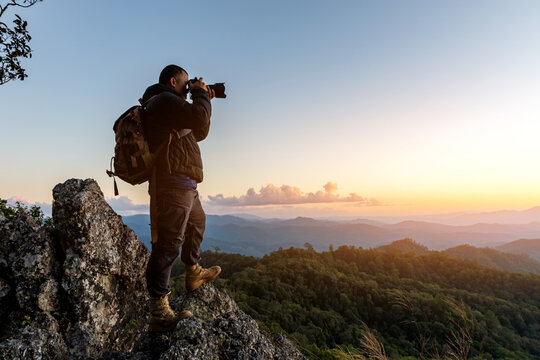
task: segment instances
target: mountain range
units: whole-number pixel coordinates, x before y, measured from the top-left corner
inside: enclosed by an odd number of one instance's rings
[[[463,212],[436,214],[409,216],[386,216],[368,217],[364,219],[348,218],[332,218],[332,220],[336,220],[352,222],[366,220],[385,223],[397,223],[405,220],[424,221],[455,226],[482,223],[492,224],[496,223],[503,224],[526,224],[539,221],[540,217],[540,205],[523,210],[501,210],[485,212]]]
[[[359,219],[355,223],[332,220],[324,220],[302,217],[291,219],[261,219],[254,217],[249,218],[230,215],[207,215],[205,237],[201,247],[205,250],[220,250],[227,252],[260,257],[280,248],[303,247],[307,242],[317,251],[327,250],[330,246],[350,245],[373,248],[389,244],[399,239],[410,238],[432,250],[443,250],[463,245],[478,247],[487,247],[516,254],[526,254],[540,262],[540,221],[523,224],[480,223],[469,225],[450,225],[419,221],[407,220],[392,224]],[[123,216],[124,223],[132,228],[143,243],[150,249],[150,231],[148,215]]]

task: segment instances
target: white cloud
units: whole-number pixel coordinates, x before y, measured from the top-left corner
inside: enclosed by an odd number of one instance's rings
[[[149,204],[134,204],[133,201],[126,196],[120,196],[118,197],[106,198],[107,203],[118,213],[121,215],[130,215],[144,213],[149,213]]]
[[[119,196],[121,197],[106,198],[107,203],[120,215],[131,215],[143,213],[149,213],[149,204],[134,204],[133,201],[126,196]],[[7,199],[9,205],[14,206],[16,205],[16,202],[20,202],[24,206],[30,207],[34,205],[38,205],[42,210],[45,216],[49,217],[52,216],[52,204],[48,203],[32,202],[24,197],[18,196],[14,196]]]
[[[248,189],[245,195],[226,197],[222,194],[213,195],[208,196],[210,204],[224,206],[251,206],[272,205],[295,204],[346,202],[357,203],[358,205],[369,206],[381,205],[375,198],[365,198],[355,193],[351,193],[344,197],[336,193],[337,189],[337,183],[327,182],[324,186],[324,191],[303,193],[299,187],[287,185],[277,186],[269,183],[257,192],[252,188]]]

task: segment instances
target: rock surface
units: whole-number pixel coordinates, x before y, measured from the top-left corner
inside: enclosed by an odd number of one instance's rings
[[[178,311],[189,308],[195,316],[181,321],[173,332],[165,333],[149,333],[145,331],[147,319],[146,292],[144,273],[149,256],[147,249],[104,200],[103,194],[94,180],[71,179],[53,189],[53,216],[54,228],[38,226],[28,214],[23,213],[12,221],[0,215],[0,359],[304,359],[302,355],[284,335],[270,337],[260,331],[256,322],[240,310],[232,298],[209,284],[171,301],[171,306]]]
[[[53,188],[53,221],[59,233],[60,241],[65,252],[65,258],[63,263],[61,285],[70,300],[70,308],[76,320],[66,337],[71,354],[77,357],[97,357],[102,350],[131,348],[132,335],[125,327],[130,323],[144,324],[146,320],[142,315],[146,313],[145,304],[146,289],[144,274],[148,257],[148,252],[145,247],[137,238],[133,231],[123,224],[121,217],[115,213],[105,201],[103,195],[96,182],[92,180],[70,180]]]
[[[188,292],[171,303],[172,307],[178,312],[184,309],[190,310],[195,316],[182,320],[174,331],[172,338],[172,345],[167,351],[163,353],[160,359],[282,359],[304,359],[302,355],[285,336],[279,335],[270,338],[259,330],[258,324],[249,316],[240,310],[233,299],[210,284],[205,284],[193,292]]]
[[[146,296],[144,272],[149,255],[145,247],[104,200],[102,192],[94,180],[80,180],[72,179],[56,186],[53,191],[53,214],[54,228],[39,227],[29,215],[24,213],[14,220],[3,219],[0,223],[0,277],[1,330],[0,358],[38,358],[49,359],[64,358],[95,358],[109,350],[130,350],[134,343],[135,336],[144,330],[143,326],[146,322]]]

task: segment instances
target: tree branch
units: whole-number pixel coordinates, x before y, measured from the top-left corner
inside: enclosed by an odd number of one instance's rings
[[[21,59],[32,57],[32,51],[28,44],[31,39],[27,29],[27,21],[23,20],[19,15],[15,14],[15,18],[13,21],[13,26],[9,27],[6,23],[0,21],[0,86],[12,80],[24,80],[27,76],[25,69],[20,64]],[[0,0],[6,3],[0,6],[0,17],[5,14],[9,6],[27,8],[43,0]]]
[[[9,6],[18,6],[23,8],[27,8],[35,4],[39,1],[43,1],[41,0],[24,0],[22,4],[17,3],[17,0],[12,0],[9,2],[4,6],[0,6],[0,17],[2,16]]]

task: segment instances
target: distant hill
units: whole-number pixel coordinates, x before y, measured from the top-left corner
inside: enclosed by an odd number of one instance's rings
[[[331,243],[335,246],[346,245],[352,245],[366,247],[374,247],[399,238],[394,232],[386,229],[366,224],[344,224],[336,222],[315,220],[310,218],[299,218],[287,220],[274,220],[270,222],[247,219],[229,215],[222,216],[214,215],[207,215],[206,229],[202,249],[212,249],[215,245],[225,252],[237,253],[254,256],[262,256],[276,250],[281,247],[286,248],[293,246],[302,247],[306,242],[310,242],[317,251],[327,250]],[[132,228],[144,244],[150,249],[150,238],[149,215],[123,216],[124,223]]]
[[[256,221],[230,215],[219,216],[211,215],[207,215],[206,225],[207,229],[201,248],[204,250],[212,250],[216,246],[227,252],[247,254],[255,253],[259,256],[265,255],[257,246],[258,242],[256,238],[258,236],[262,239],[267,238],[256,229],[250,228]],[[140,214],[129,216],[123,216],[124,223],[134,230],[140,240],[145,244],[148,249],[151,249],[150,217],[146,214]],[[227,236],[215,236],[216,232],[214,229],[218,229],[223,230],[224,228],[228,230],[223,232]],[[246,241],[236,241],[242,237]]]
[[[486,266],[493,267],[513,272],[526,273],[532,272],[533,273],[540,274],[540,262],[539,262],[525,254],[514,254],[500,251],[490,248],[478,248],[468,245],[463,245],[448,249],[442,252],[452,256],[464,259],[475,260],[480,264]]]
[[[517,225],[538,222],[540,218],[540,206],[536,206],[531,208],[523,210],[504,210],[485,212],[469,212],[449,213],[413,216],[387,216],[369,217],[369,220],[381,221],[385,223],[396,223],[404,220],[425,221],[442,224],[458,226],[465,226],[478,223],[495,224],[510,224]]]
[[[452,217],[448,217],[448,220],[454,223],[490,223],[513,224],[525,224],[533,222],[537,222],[540,217],[540,206],[536,206],[525,210],[504,210],[489,212],[478,213],[462,214],[456,215]]]
[[[383,225],[384,228],[391,230],[405,237],[412,238],[424,244],[433,250],[441,250],[463,244],[467,243],[477,246],[497,246],[517,238],[525,238],[536,237],[532,234],[540,234],[540,222],[516,225],[512,224],[497,224],[480,223],[464,226],[454,226],[422,221],[403,221],[398,223]]]
[[[321,220],[317,220],[312,218],[306,217],[297,217],[293,219],[280,220],[276,220],[272,222],[273,225],[286,226],[319,226],[325,224],[331,223],[335,223],[336,222]]]
[[[501,245],[496,247],[496,249],[501,251],[508,252],[516,254],[526,254],[535,260],[540,261],[540,239],[521,239],[512,242]]]
[[[335,247],[343,245],[350,245],[371,248],[387,244],[399,239],[411,238],[433,250],[442,250],[464,244],[469,244],[480,247],[488,246],[493,247],[521,238],[540,238],[540,223],[533,223],[522,225],[494,224],[478,224],[466,226],[454,226],[418,221],[405,221],[394,224],[367,222],[352,223],[301,217],[286,220],[280,219],[263,219],[240,217],[232,215],[207,215],[205,238],[202,244],[202,249],[211,249],[216,246],[225,251],[260,257],[280,248],[301,247],[308,241],[317,252],[327,250],[331,244]],[[125,224],[131,227],[146,246],[150,247],[149,215],[123,216]],[[518,250],[509,252],[529,252]]]
[[[122,219],[125,225],[129,226],[135,233],[141,242],[150,250],[151,248],[151,237],[150,228],[149,223],[150,225],[150,219],[149,215],[145,214],[136,214],[138,215],[124,216],[123,215]]]
[[[403,252],[411,252],[417,254],[424,254],[429,252],[429,249],[425,246],[416,242],[408,237],[404,239],[395,241],[390,244],[377,247],[377,250],[386,251],[391,249],[395,249],[399,250]]]

